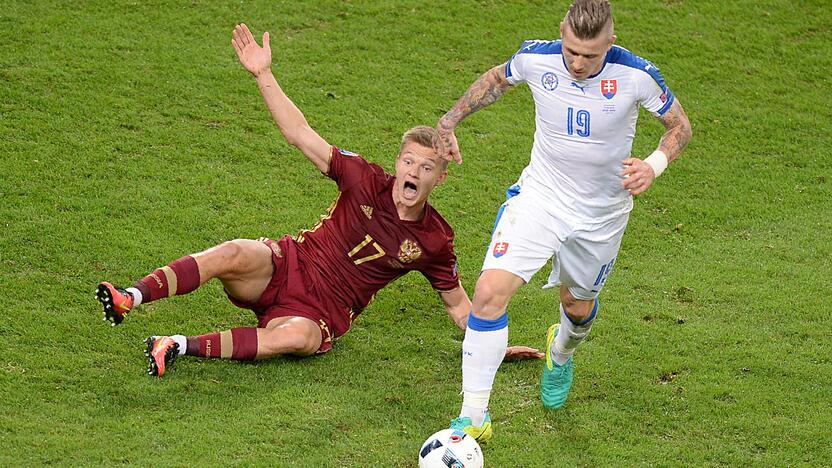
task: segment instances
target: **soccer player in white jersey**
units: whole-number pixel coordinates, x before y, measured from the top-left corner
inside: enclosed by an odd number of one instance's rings
[[[440,120],[438,126],[450,158],[462,163],[454,129],[468,115],[496,101],[509,87],[526,82],[534,97],[536,129],[530,162],[507,194],[507,200],[498,213],[492,238],[476,288],[462,350],[463,402],[460,414],[450,425],[464,430],[482,442],[492,436],[490,416],[487,409],[494,378],[506,350],[508,333],[507,302],[552,257],[553,267],[547,287],[559,286],[559,323],[548,328],[547,353],[540,389],[542,402],[546,408],[561,408],[565,403],[572,383],[573,367],[572,354],[589,332],[599,308],[598,296],[612,270],[633,204],[632,197],[646,191],[672,160],[678,157],[691,138],[691,127],[681,105],[667,86],[655,65],[614,44],[613,22],[609,0],[574,0],[560,26],[560,41],[526,41],[508,61],[485,72]],[[630,155],[640,105],[659,119],[666,129],[655,151],[643,160]]]

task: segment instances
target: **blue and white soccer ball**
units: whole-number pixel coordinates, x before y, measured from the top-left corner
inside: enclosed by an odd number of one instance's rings
[[[451,429],[444,429],[433,434],[424,442],[419,453],[419,468],[483,468],[483,455],[480,447],[474,438],[462,431]]]

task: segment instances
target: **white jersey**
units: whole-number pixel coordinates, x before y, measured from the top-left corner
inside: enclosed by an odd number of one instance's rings
[[[521,190],[534,190],[551,202],[547,209],[569,221],[583,225],[601,223],[629,212],[632,208],[632,197],[622,186],[622,161],[630,156],[640,105],[659,117],[670,108],[674,98],[655,65],[623,48],[614,45],[607,54],[601,72],[582,80],[572,78],[563,60],[561,40],[553,41],[526,41],[508,62],[505,71],[509,83],[513,85],[526,82],[532,91],[536,112],[536,128],[530,162],[523,172],[518,183]]]

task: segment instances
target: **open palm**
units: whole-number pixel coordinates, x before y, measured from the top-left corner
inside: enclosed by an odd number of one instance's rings
[[[232,43],[241,64],[251,73],[256,76],[270,69],[271,61],[271,52],[269,44],[269,32],[263,33],[263,47],[259,46],[247,26],[243,23],[236,26],[232,34]]]

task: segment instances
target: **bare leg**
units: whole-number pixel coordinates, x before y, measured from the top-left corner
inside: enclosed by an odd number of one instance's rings
[[[279,317],[270,321],[265,329],[258,329],[258,348],[257,359],[263,359],[282,354],[290,354],[298,356],[308,356],[316,353],[320,347],[322,340],[320,327],[313,321],[304,317]]]
[[[246,239],[238,239],[223,243],[192,256],[196,261],[199,269],[200,285],[214,278],[219,278],[228,293],[235,298],[243,302],[252,303],[258,300],[270,282],[273,273],[272,252],[270,248],[262,242]]]
[[[473,311],[474,315],[480,318],[488,320],[493,320],[503,315],[506,311],[508,303],[513,296],[520,287],[525,284],[524,280],[515,274],[502,270],[493,269],[483,271],[476,285],[473,301]]]
[[[106,282],[99,283],[96,292],[96,298],[104,306],[105,320],[111,320],[114,325],[122,322],[125,315],[135,306],[176,295],[188,294],[213,278],[219,278],[232,296],[244,302],[255,302],[267,287],[273,274],[272,253],[270,248],[262,242],[252,240],[238,239],[221,244],[199,253],[185,256],[155,270],[135,283],[131,288],[123,289]]]

